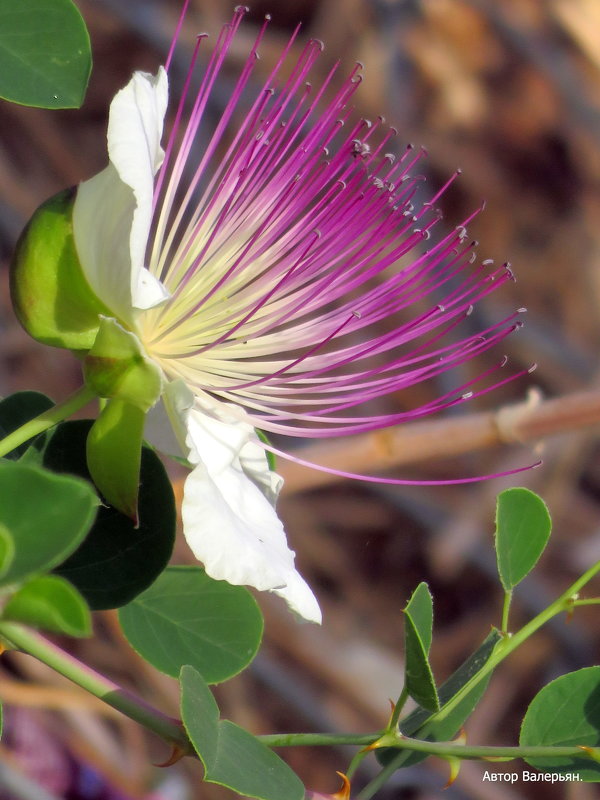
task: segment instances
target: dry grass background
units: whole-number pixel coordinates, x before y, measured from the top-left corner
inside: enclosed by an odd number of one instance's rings
[[[485,198],[488,206],[472,226],[482,257],[511,261],[518,280],[477,310],[479,322],[497,318],[513,307],[528,306],[527,326],[506,342],[506,350],[516,368],[539,362],[537,373],[486,399],[485,407],[522,399],[531,385],[551,398],[598,385],[600,281],[600,4],[592,0],[287,0],[257,0],[231,59],[241,59],[256,24],[268,10],[273,16],[258,68],[266,70],[297,20],[304,22],[304,34],[326,42],[322,70],[339,58],[348,69],[357,58],[365,64],[366,81],[356,97],[357,113],[372,117],[382,113],[399,129],[398,145],[410,141],[428,148],[427,180],[436,188],[460,165],[464,173],[442,200],[447,225],[456,225]],[[515,623],[534,614],[600,555],[600,482],[598,429],[548,437],[543,443],[544,467],[517,478],[461,487],[402,488],[332,482],[304,488],[292,472],[280,508],[301,568],[319,595],[326,616],[323,628],[297,625],[277,599],[260,597],[267,621],[264,649],[251,670],[217,691],[225,714],[256,732],[287,730],[370,730],[384,724],[402,673],[402,607],[419,580],[427,580],[434,594],[436,621],[432,658],[436,677],[442,681],[499,620],[501,599],[491,545],[495,494],[506,485],[523,484],[541,493],[551,509],[556,531],[539,567],[515,594]],[[0,798],[43,798],[42,785],[51,797],[73,800],[150,798],[169,800],[217,800],[230,794],[199,783],[200,768],[189,760],[163,772],[151,765],[168,757],[161,745],[26,658],[12,657],[0,675],[0,695],[9,706],[7,739],[0,753]],[[5,265],[23,223],[43,198],[98,171],[105,159],[104,132],[109,101],[136,68],[155,70],[166,52],[180,0],[82,0],[78,3],[90,29],[96,62],[87,99],[81,111],[49,112],[3,104],[0,108],[0,254]],[[503,665],[467,726],[469,742],[485,744],[515,743],[524,708],[539,688],[557,675],[598,661],[600,632],[594,608],[542,631]],[[33,387],[60,400],[79,384],[78,366],[69,355],[38,346],[19,330],[4,290],[1,297],[0,393]],[[168,712],[177,713],[176,683],[155,673],[134,655],[120,636],[113,613],[97,614],[95,640],[73,644],[73,650]],[[403,476],[435,477],[490,472],[535,460],[531,445],[491,449],[478,454],[402,468]],[[444,795],[449,800],[508,800],[541,796],[538,786],[483,783],[483,769],[514,770],[515,766],[470,763]],[[400,774],[379,796],[381,800],[423,800],[440,796],[448,767],[433,760]],[[348,764],[348,751],[293,750],[285,754],[308,786],[331,792],[338,788],[335,772]],[[183,40],[202,30],[215,34],[232,12],[223,0],[193,0]],[[597,796],[593,787],[577,785],[544,788],[543,797],[583,800]],[[429,396],[422,388],[391,399],[396,408],[413,406]],[[365,781],[374,765],[368,760],[355,785]],[[183,544],[175,555],[180,562],[188,558]],[[33,789],[22,784],[24,774],[37,783]]]

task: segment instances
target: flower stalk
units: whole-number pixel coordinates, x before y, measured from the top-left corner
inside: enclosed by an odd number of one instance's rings
[[[28,654],[34,657],[102,701],[156,734],[175,747],[179,748],[186,754],[192,753],[193,749],[185,732],[181,722],[162,713],[106,677],[92,669],[37,633],[21,625],[3,620],[0,624],[0,638],[7,644],[9,649],[15,649]]]
[[[4,456],[19,446],[70,417],[85,406],[96,397],[95,393],[86,386],[83,386],[63,402],[44,412],[26,423],[0,440],[0,457]]]

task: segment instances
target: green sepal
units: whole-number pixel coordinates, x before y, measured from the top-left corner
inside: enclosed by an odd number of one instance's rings
[[[37,209],[18,240],[10,268],[10,291],[15,314],[24,328],[34,339],[48,345],[74,350],[88,350],[95,340],[99,325],[99,315],[111,313],[92,291],[81,268],[73,236],[72,213],[76,189],[68,189],[50,198]]]
[[[92,427],[88,435],[86,449],[88,469],[95,484],[108,503],[132,519],[137,523],[141,454],[145,412],[137,406],[114,397],[109,401]]]
[[[162,388],[162,375],[160,367],[145,355],[138,337],[125,329],[113,318],[103,316],[100,320],[100,324],[97,336],[84,361],[83,369],[86,385],[100,397],[109,398],[118,398],[146,412],[154,405],[160,396]]]

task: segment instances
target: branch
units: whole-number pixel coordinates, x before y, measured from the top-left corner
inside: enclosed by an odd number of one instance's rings
[[[539,392],[533,389],[527,401],[506,406],[496,411],[479,413],[429,422],[414,423],[333,441],[316,442],[301,450],[301,458],[329,468],[361,473],[374,473],[424,461],[461,455],[505,444],[530,442],[546,437],[588,427],[600,423],[600,390],[583,391],[543,401]],[[280,460],[277,468],[285,479],[284,492],[293,493],[343,480],[337,476]]]

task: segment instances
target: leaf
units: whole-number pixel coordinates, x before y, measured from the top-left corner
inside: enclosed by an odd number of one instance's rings
[[[32,391],[21,391],[0,400],[0,439],[5,437],[26,423],[54,406],[53,401],[43,394]],[[41,450],[46,440],[47,434],[45,433],[37,437],[33,443],[30,441],[19,446],[4,457],[18,461],[31,447]]]
[[[261,613],[254,599],[246,588],[211,579],[199,566],[175,566],[167,568],[154,584],[131,603],[120,610],[119,617],[123,632],[134,649],[161,672],[177,677],[183,665],[192,665],[208,683],[222,682],[243,670],[255,656],[262,638],[263,622]]]
[[[500,493],[497,500],[495,543],[499,575],[505,591],[509,592],[532,570],[546,547],[551,531],[551,519],[546,505],[537,495],[525,488],[511,488]]]
[[[81,15],[71,0],[0,0],[0,97],[19,104],[53,109],[58,108],[78,108],[83,102],[91,69],[91,56],[89,36]]]
[[[532,701],[523,720],[520,737],[520,746],[581,746],[600,747],[600,666],[593,666],[563,675],[545,686]],[[544,758],[526,759],[527,763],[541,770],[548,769],[555,773],[573,772],[579,774],[581,780],[599,782],[600,778],[600,763],[589,758]]]
[[[89,484],[77,478],[58,475],[38,467],[10,461],[0,461],[0,523],[9,531],[14,543],[14,557],[0,579],[1,586],[21,581],[30,575],[51,569],[61,563],[81,542],[92,525],[98,505],[98,498]]]
[[[79,590],[93,610],[116,608],[126,604],[149,586],[164,569],[170,558],[175,538],[176,516],[174,496],[168,476],[158,456],[145,446],[142,451],[141,478],[138,507],[139,515],[139,527],[135,527],[133,521],[110,506],[101,506],[92,529],[79,549],[55,571],[68,580]],[[44,463],[51,469],[83,476],[89,479],[85,453],[87,436],[92,423],[87,420],[63,423],[57,428],[44,453]]]
[[[89,609],[79,592],[64,579],[54,575],[45,575],[30,579],[9,599],[4,608],[2,618],[20,622],[39,628],[76,637],[91,636],[91,617]]]
[[[417,701],[423,708],[433,711],[439,709],[439,700],[428,656],[432,640],[433,610],[432,598],[426,583],[422,582],[414,592],[404,610],[405,616],[405,684],[411,697]]]
[[[296,775],[276,754],[248,732],[228,720],[220,720],[218,707],[207,685],[200,674],[190,666],[183,666],[180,677],[181,691],[181,716],[188,735],[203,764],[205,772],[205,781],[227,787],[241,795],[262,800],[302,800],[305,796],[304,787]]]
[[[423,708],[417,708],[400,722],[400,731],[407,736],[433,741],[449,741],[456,735],[479,701],[488,685],[491,674],[475,685],[448,715],[439,721],[435,719],[434,714]],[[497,630],[493,629],[475,652],[440,686],[438,691],[441,710],[485,665],[502,636]],[[410,766],[424,760],[427,756],[420,753],[398,752],[392,749],[376,751],[377,758],[384,764],[394,761],[398,768]]]

